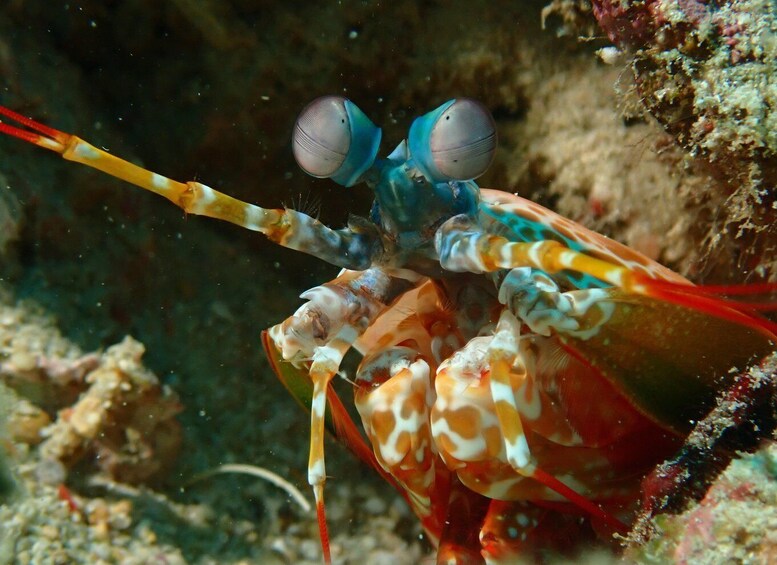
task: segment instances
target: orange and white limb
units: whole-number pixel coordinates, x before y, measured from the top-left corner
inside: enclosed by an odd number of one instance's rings
[[[396,297],[412,287],[412,282],[394,277],[382,269],[374,268],[362,272],[344,271],[333,281],[306,291],[300,296],[308,300],[288,319],[270,329],[269,335],[285,360],[299,365],[310,362],[309,376],[313,386],[311,405],[311,428],[308,473],[308,482],[313,487],[325,561],[330,561],[324,502],[324,486],[326,479],[324,444],[327,390],[331,381],[339,371],[342,359],[355,342]]]
[[[528,267],[553,275],[565,272],[584,276],[619,289],[625,293],[653,298],[756,329],[764,335],[773,335],[777,330],[777,323],[751,315],[757,308],[713,296],[703,289],[698,289],[681,276],[658,265],[636,263],[636,269],[631,258],[646,259],[630,249],[623,260],[614,259],[608,254],[606,259],[573,249],[555,239],[543,239],[528,241],[513,241],[505,236],[491,234],[467,216],[455,216],[444,223],[436,232],[435,245],[441,267],[450,272],[493,273],[501,270]],[[606,250],[606,246],[593,247],[598,252],[600,248]],[[599,235],[597,241],[607,239]],[[618,244],[617,249],[626,248]],[[613,241],[610,246],[617,247]]]
[[[406,493],[415,512],[422,520],[430,516],[433,510],[432,492],[436,474],[436,454],[429,424],[429,414],[435,398],[429,363],[413,349],[406,347],[391,347],[380,351],[373,356],[364,359],[358,370],[356,380],[355,404],[362,420],[364,429],[372,445],[379,464],[394,477]]]
[[[560,415],[557,403],[542,390],[537,378],[531,336],[521,335],[521,325],[509,311],[504,311],[493,337],[476,337],[439,367],[435,382],[437,397],[431,416],[433,437],[441,456],[450,470],[456,472],[461,481],[470,489],[492,499],[503,500],[535,500],[568,501],[590,515],[622,531],[624,526],[580,493],[586,491],[586,485],[577,483],[563,472],[567,458],[573,462],[577,446],[588,452],[574,431]],[[564,476],[564,483],[556,475],[556,467]],[[541,447],[539,454],[535,453],[533,445]],[[561,466],[555,465],[557,459],[563,462]],[[606,460],[597,463],[606,467]],[[550,464],[553,472],[545,469]],[[590,462],[595,464],[592,452]]]
[[[0,122],[0,133],[5,133],[59,154],[64,159],[85,165],[164,197],[189,214],[201,215],[229,222],[250,230],[260,232],[279,245],[315,256],[334,265],[349,269],[360,270],[367,269],[381,251],[380,237],[375,230],[361,225],[356,229],[345,228],[335,231],[306,214],[289,209],[269,209],[244,202],[196,181],[179,182],[136,165],[100,149],[78,137],[46,126],[1,106],[0,114],[28,128],[24,129]]]
[[[616,307],[607,289],[594,288],[561,292],[557,283],[544,272],[528,267],[521,267],[510,270],[503,279],[499,287],[499,301],[504,305],[536,335],[548,336],[558,333],[584,340],[594,336],[612,317]]]
[[[645,283],[647,276],[630,268],[593,257],[571,249],[558,241],[546,240],[528,242],[514,241],[506,237],[485,232],[468,217],[456,216],[445,222],[437,231],[435,246],[442,266],[446,271],[457,272],[486,273],[519,267],[530,267],[552,274],[565,270],[583,273],[608,284],[639,294],[647,294]]]

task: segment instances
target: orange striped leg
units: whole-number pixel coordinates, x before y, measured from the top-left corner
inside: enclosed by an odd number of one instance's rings
[[[551,274],[564,270],[570,270],[589,275],[602,281],[638,294],[647,294],[646,276],[619,265],[598,259],[570,249],[557,241],[515,242],[503,237],[485,233],[477,226],[457,216],[444,223],[437,232],[435,242],[441,265],[447,270],[457,272],[483,273],[518,267],[533,267]]]
[[[0,132],[58,153],[65,159],[91,167],[164,197],[190,214],[201,215],[229,222],[253,231],[261,232],[273,241],[283,246],[310,254],[330,263],[348,269],[363,270],[371,266],[376,233],[362,229],[357,233],[348,229],[334,230],[305,214],[293,210],[269,209],[243,202],[196,181],[182,183],[150,171],[108,153],[75,136],[46,126],[0,106],[0,114],[30,129],[23,129],[0,122]]]
[[[521,416],[523,412],[533,419],[539,418],[542,405],[539,394],[535,387],[531,395],[518,394],[533,376],[534,370],[531,354],[521,355],[521,345],[520,324],[511,312],[505,311],[500,318],[495,335],[488,349],[488,358],[491,370],[490,385],[496,414],[504,441],[507,463],[520,475],[532,478],[568,500],[591,515],[600,519],[618,531],[627,531],[626,526],[605,512],[597,505],[539,467],[529,448]]]
[[[364,360],[357,371],[355,403],[378,461],[385,471],[391,474],[403,488],[416,515],[423,520],[432,515],[434,503],[432,496],[436,460],[429,422],[429,415],[434,398],[429,365],[415,350],[407,347],[389,347]]]
[[[308,474],[308,482],[313,488],[324,559],[326,563],[331,563],[331,559],[324,503],[324,486],[326,479],[324,448],[325,420],[327,389],[333,377],[338,371],[342,359],[352,344],[353,339],[334,339],[329,344],[316,348],[309,374],[313,385],[313,393],[311,405],[311,429]]]
[[[519,267],[511,270],[504,278],[499,287],[499,301],[503,304],[535,333],[544,336],[548,336],[554,333],[588,339],[596,334],[612,317],[615,307],[611,299],[611,289],[596,288],[561,292],[554,279],[544,272],[530,267]]]
[[[488,362],[491,370],[490,377],[490,388],[496,414],[505,445],[507,461],[518,473],[527,476],[532,476],[537,464],[530,452],[520,414],[522,410],[536,411],[541,409],[539,398],[523,407],[519,407],[516,393],[531,379],[530,368],[527,364],[532,360],[528,355],[525,360],[519,353],[521,345],[520,324],[512,313],[505,311],[501,316],[493,339],[488,348]],[[531,414],[535,420],[538,415]]]

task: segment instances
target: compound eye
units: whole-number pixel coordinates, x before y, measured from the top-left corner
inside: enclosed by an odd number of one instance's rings
[[[293,139],[293,153],[300,167],[307,173],[314,177],[325,178],[329,177],[343,165],[351,145],[351,135],[349,119],[345,107],[345,99],[337,96],[326,96],[314,100],[300,113],[295,125]]]
[[[325,96],[312,101],[301,113],[297,119],[293,135],[293,153],[298,164],[306,173],[319,178],[330,178],[345,186],[352,186],[374,162],[380,142],[381,132],[363,113],[360,109],[347,99],[337,96]]]
[[[467,180],[476,178],[485,172],[493,160],[495,154],[497,139],[495,123],[491,115],[484,106],[475,100],[463,98],[450,101],[431,112],[415,120],[411,127],[408,140],[411,154],[425,175],[434,181]]]
[[[497,141],[495,124],[488,110],[476,101],[468,99],[458,99],[441,114],[432,130],[429,142],[435,165],[442,174],[453,179],[466,180],[473,179],[483,174],[493,161]]]

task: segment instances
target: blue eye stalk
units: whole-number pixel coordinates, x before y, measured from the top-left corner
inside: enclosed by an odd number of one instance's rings
[[[311,176],[322,178],[330,178],[339,184],[349,187],[358,182],[364,173],[374,164],[379,148],[382,133],[357,106],[347,99],[337,96],[324,96],[313,101],[301,112],[296,122],[293,137],[293,153],[300,167]]]
[[[407,141],[403,141],[385,160],[377,158],[382,131],[351,101],[339,96],[325,96],[312,101],[298,116],[293,135],[293,153],[301,168],[314,177],[329,178],[346,187],[364,181],[374,190],[376,197],[372,218],[394,235],[424,240],[428,229],[457,214],[472,214],[477,210],[478,186],[472,181],[487,170],[494,158],[497,140],[495,123],[487,109],[477,101],[466,98],[450,100],[429,113],[415,119],[410,128]]]
[[[490,165],[494,158],[497,140],[495,124],[490,112],[478,102],[468,98],[451,100],[425,115],[415,119],[410,128],[408,139],[409,150],[419,170],[430,180],[438,181],[472,180],[482,175]]]

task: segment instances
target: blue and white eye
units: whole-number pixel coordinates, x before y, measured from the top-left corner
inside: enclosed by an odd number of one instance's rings
[[[381,132],[357,106],[347,99],[337,96],[325,96],[312,101],[300,114],[296,122],[293,135],[293,153],[298,164],[306,173],[319,178],[329,178],[346,187],[352,186],[373,164],[377,155],[381,138]]]
[[[437,182],[456,180],[471,180],[483,174],[491,164],[495,155],[497,139],[495,123],[489,111],[480,103],[471,99],[461,98],[449,101],[432,111],[416,119],[411,126],[408,139],[410,153],[417,167],[430,181]]]

